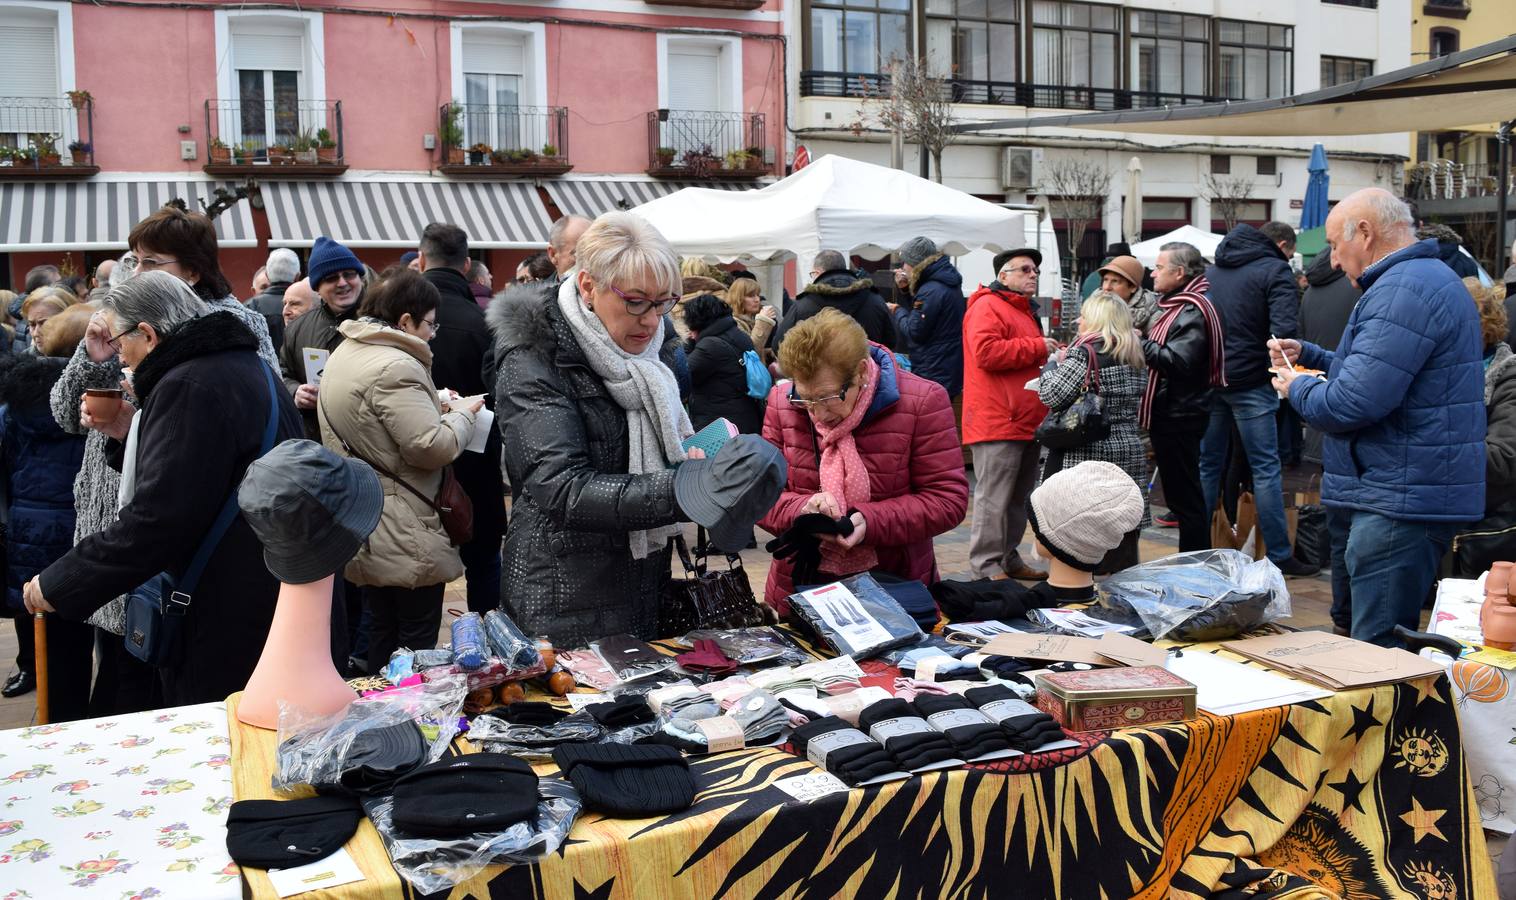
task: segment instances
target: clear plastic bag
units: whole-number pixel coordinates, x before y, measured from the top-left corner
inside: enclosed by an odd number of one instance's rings
[[[697,640],[714,640],[723,652],[740,665],[753,665],[759,663],[788,664],[802,664],[812,659],[809,655],[768,626],[736,629],[703,629],[692,631],[679,640],[682,645],[692,648]]]
[[[919,641],[924,636],[918,624],[872,576],[862,573],[834,583],[791,595],[788,601],[804,623],[837,653],[863,660],[889,650]]]
[[[490,864],[528,864],[557,849],[564,841],[582,807],[578,794],[570,783],[560,778],[544,777],[539,780],[538,812],[535,819],[515,824],[500,832],[476,834],[454,839],[413,838],[395,830],[392,819],[393,795],[370,798],[364,802],[365,812],[378,830],[395,870],[421,894],[434,894],[453,888],[477,874]]]
[[[1102,606],[1136,613],[1155,638],[1188,642],[1222,640],[1291,615],[1290,598],[1281,572],[1267,559],[1255,561],[1239,550],[1221,549],[1176,554],[1119,572],[1097,586]]]
[[[593,643],[591,647],[601,658],[620,682],[630,682],[657,675],[674,667],[677,661],[671,656],[663,655],[650,645],[627,634],[618,634],[605,637]]]
[[[420,675],[429,681],[441,678],[466,677],[469,691],[492,687],[510,681],[517,681],[542,675],[546,671],[542,658],[538,654],[535,666],[524,670],[515,668],[499,657],[488,657],[480,668],[467,672],[455,664],[423,670]]]
[[[528,671],[543,666],[543,660],[536,641],[528,638],[514,622],[500,610],[489,610],[483,618],[484,633],[493,654],[501,659],[514,671]]]
[[[288,791],[301,785],[336,784],[346,764],[347,755],[357,735],[368,730],[393,726],[408,721],[416,723],[428,743],[427,761],[438,760],[459,729],[459,717],[468,688],[463,677],[453,676],[394,689],[360,698],[338,713],[317,717],[288,703],[281,703],[278,724],[276,762],[272,785],[276,791]]]
[[[510,723],[493,715],[485,714],[474,718],[467,733],[470,741],[489,751],[507,753],[529,760],[551,760],[553,748],[561,744],[575,742],[597,742],[606,734],[605,729],[586,712],[581,711],[570,714],[553,725],[540,726]]]

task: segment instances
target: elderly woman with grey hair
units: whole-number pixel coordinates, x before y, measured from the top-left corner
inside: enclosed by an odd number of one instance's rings
[[[133,418],[119,415],[100,422],[81,409],[81,422],[127,444],[109,444],[110,464],[123,469],[119,513],[114,523],[88,537],[25,586],[26,608],[82,621],[115,598],[163,572],[181,578],[200,543],[260,450],[273,403],[275,442],[301,436],[301,426],[291,400],[258,352],[259,341],[234,312],[213,311],[173,273],[146,271],[112,290],[103,303],[104,342],[132,374],[127,378],[140,409]],[[260,542],[238,512],[211,555],[183,620],[183,653],[175,663],[159,670],[167,706],[221,699],[244,686],[257,661],[271,622],[279,584],[264,568]]]
[[[655,637],[659,599],[670,572],[669,540],[683,517],[674,497],[674,467],[687,457],[680,442],[693,432],[671,370],[659,359],[669,312],[680,298],[681,276],[677,255],[658,231],[633,214],[614,212],[599,217],[577,241],[577,269],[548,296],[539,285],[512,286],[500,295],[488,310],[499,362],[496,394],[507,469],[516,494],[505,544],[502,604],[529,633],[547,635],[559,646],[582,646],[592,639],[623,632],[643,638]]]

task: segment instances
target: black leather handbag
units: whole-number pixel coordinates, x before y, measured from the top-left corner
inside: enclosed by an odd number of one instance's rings
[[[1096,353],[1087,346],[1083,348],[1088,356],[1087,366],[1082,395],[1067,408],[1060,411],[1051,411],[1035,431],[1035,440],[1051,450],[1067,450],[1079,448],[1107,437],[1111,429],[1103,411],[1103,404],[1099,394],[1099,363]]]
[[[1516,510],[1508,506],[1496,511],[1469,529],[1454,535],[1450,547],[1454,577],[1473,579],[1489,569],[1494,561],[1516,561]]]
[[[686,577],[672,579],[659,609],[659,636],[664,637],[681,636],[693,630],[752,627],[776,622],[777,618],[756,600],[738,554],[726,554],[727,569],[711,571],[707,565],[708,544],[702,528],[697,538],[697,552],[693,557],[682,535],[673,539],[677,554],[685,570]]]

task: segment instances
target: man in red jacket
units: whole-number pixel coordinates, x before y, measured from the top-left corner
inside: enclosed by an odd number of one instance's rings
[[[1026,501],[1037,482],[1040,449],[1033,436],[1047,412],[1036,391],[1027,389],[1026,384],[1037,377],[1057,342],[1044,337],[1030,299],[1035,296],[1042,256],[1035,248],[1005,251],[993,259],[998,280],[978,289],[969,299],[963,325],[964,378],[963,397],[963,443],[971,449],[976,478],[970,544],[970,567],[975,578],[1006,578],[1041,579],[1046,575],[1022,560],[1018,547],[1027,525]]]

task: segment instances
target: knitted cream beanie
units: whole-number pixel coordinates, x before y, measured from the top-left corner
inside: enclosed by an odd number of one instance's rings
[[[1126,533],[1137,527],[1142,518],[1144,506],[1141,491],[1131,477],[1117,465],[1104,461],[1087,461],[1053,474],[1033,491],[1028,502],[1028,519],[1034,534],[1053,557],[1082,571],[1094,571],[1107,552],[1117,547]]]

